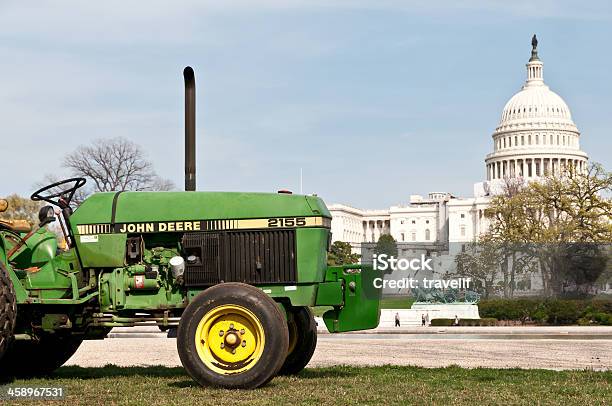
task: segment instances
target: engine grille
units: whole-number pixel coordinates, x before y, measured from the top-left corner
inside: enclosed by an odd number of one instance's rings
[[[265,284],[296,283],[296,257],[295,230],[270,230],[256,231],[236,231],[189,233],[183,236],[183,245],[186,256],[194,255],[197,259],[194,263],[187,263],[185,274],[185,286],[208,286],[223,282],[240,282],[252,284]]]

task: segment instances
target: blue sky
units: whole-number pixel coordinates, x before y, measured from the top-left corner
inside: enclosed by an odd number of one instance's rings
[[[182,67],[192,65],[197,73],[198,189],[203,190],[275,191],[282,188],[299,189],[299,168],[304,172],[304,191],[321,195],[328,203],[341,202],[364,208],[382,208],[407,201],[410,194],[444,191],[470,196],[473,183],[484,179],[484,157],[492,148],[491,136],[504,104],[523,85],[532,34],[538,33],[546,83],[565,99],[582,134],[582,147],[592,159],[612,170],[611,73],[612,8],[607,2],[519,1],[465,1],[429,2],[382,0],[238,0],[234,1],[130,2],[112,0],[103,2],[44,1],[34,4],[0,0],[0,124],[3,178],[0,194],[27,193],[48,173],[61,174],[60,159],[79,145],[98,138],[124,136],[143,146],[161,176],[172,179],[180,188],[183,183],[183,100]]]

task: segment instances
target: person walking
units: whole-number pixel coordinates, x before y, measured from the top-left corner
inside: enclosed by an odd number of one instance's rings
[[[455,315],[454,326],[459,326],[459,319],[457,315]]]
[[[400,317],[398,312],[396,312],[395,317],[395,327],[400,327]]]
[[[425,325],[428,326],[430,325],[430,321],[429,314],[427,311],[425,318]]]
[[[422,326],[426,326],[426,321],[425,316],[426,315],[422,314]]]

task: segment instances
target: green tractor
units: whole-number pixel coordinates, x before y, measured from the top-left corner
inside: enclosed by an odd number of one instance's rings
[[[323,318],[327,329],[332,333],[375,328],[379,320],[379,295],[371,289],[372,272],[361,265],[328,267],[326,262],[330,239],[331,215],[319,197],[279,193],[228,193],[195,191],[195,83],[193,70],[187,66],[185,70],[185,192],[118,192],[93,194],[76,207],[73,201],[75,194],[85,183],[85,179],[75,178],[51,184],[33,193],[31,199],[49,204],[40,210],[39,223],[30,230],[10,222],[0,222],[0,377],[7,379],[47,375],[62,365],[76,352],[83,340],[103,339],[113,327],[156,325],[162,330],[177,329],[177,347],[182,364],[191,377],[200,384],[231,388],[254,388],[265,384],[277,374],[295,374],[306,366],[314,352],[317,340],[316,325],[310,307],[330,306]],[[56,235],[46,226],[59,221],[67,246],[66,250],[58,249]]]

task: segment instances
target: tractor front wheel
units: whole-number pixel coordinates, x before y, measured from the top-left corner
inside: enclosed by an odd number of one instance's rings
[[[17,340],[12,343],[5,355],[0,361],[0,375],[20,378],[29,378],[47,375],[51,373],[63,365],[77,350],[82,343],[82,339],[70,336],[43,335],[37,339],[27,340]]]
[[[195,297],[185,310],[179,323],[177,342],[178,351],[182,364],[191,377],[203,386],[213,386],[227,388],[250,389],[264,385],[276,375],[284,361],[288,350],[289,334],[284,316],[276,302],[260,289],[246,284],[238,283],[223,283],[209,288]]]
[[[16,317],[16,302],[14,290],[6,267],[0,259],[0,360],[4,356],[12,341]]]
[[[311,310],[307,307],[295,307],[288,310],[289,344],[289,348],[287,357],[278,375],[289,375],[296,374],[303,370],[313,356],[317,343],[317,327]]]

